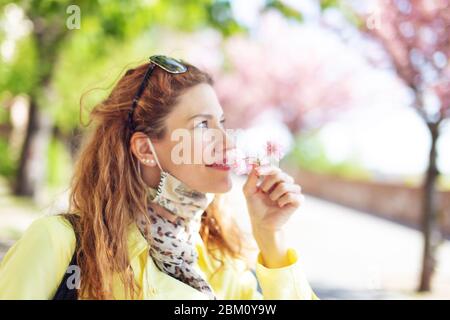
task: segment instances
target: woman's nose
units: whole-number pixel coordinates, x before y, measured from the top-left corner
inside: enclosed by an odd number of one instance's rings
[[[235,138],[234,136],[226,132],[224,132],[224,141],[223,152],[222,152],[224,159],[223,159],[225,163],[229,163],[229,159],[231,159],[234,157],[234,153],[236,149],[236,145]]]
[[[225,144],[224,148],[225,150],[234,149],[236,148],[236,144],[235,137],[229,134],[228,132],[224,131],[224,138]]]
[[[221,136],[217,138],[216,143],[214,150],[216,155],[222,157],[226,158],[228,153],[235,149],[236,149],[236,144],[235,139],[232,134],[221,128],[221,133],[218,135]]]

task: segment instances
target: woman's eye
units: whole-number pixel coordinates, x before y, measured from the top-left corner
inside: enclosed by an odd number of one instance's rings
[[[224,119],[220,121],[220,122],[223,128],[225,125],[226,120]]]
[[[207,120],[205,120],[196,125],[196,128],[208,128],[208,124]]]

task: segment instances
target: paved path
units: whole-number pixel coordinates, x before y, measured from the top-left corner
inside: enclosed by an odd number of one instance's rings
[[[434,279],[435,293],[431,296],[414,294],[420,272],[422,248],[422,237],[418,231],[381,218],[308,196],[305,204],[291,221],[290,230],[291,241],[295,244],[301,254],[309,280],[323,298],[337,298],[341,299],[354,298],[370,299],[401,298],[443,298],[450,299],[450,241],[446,241],[440,249],[439,256],[439,266]]]

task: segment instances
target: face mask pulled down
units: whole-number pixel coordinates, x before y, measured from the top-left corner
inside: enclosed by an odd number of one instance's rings
[[[196,264],[198,257],[195,246],[194,240],[198,233],[201,225],[201,216],[214,198],[214,193],[204,193],[196,191],[167,171],[163,170],[152,143],[149,138],[150,148],[161,171],[159,185],[155,188],[151,187],[147,188],[149,202],[154,203],[164,208],[174,216],[175,220],[171,221],[160,215],[149,205],[148,217],[139,218],[138,227],[150,245],[149,253],[160,270],[173,277],[204,293],[211,299],[216,299],[212,289],[196,269]]]

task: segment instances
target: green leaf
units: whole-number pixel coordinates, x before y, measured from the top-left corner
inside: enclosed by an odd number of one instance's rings
[[[302,13],[278,0],[267,0],[265,7],[263,11],[270,9],[274,9],[278,11],[284,16],[287,18],[293,19],[298,21],[301,22],[303,21],[303,17]]]

